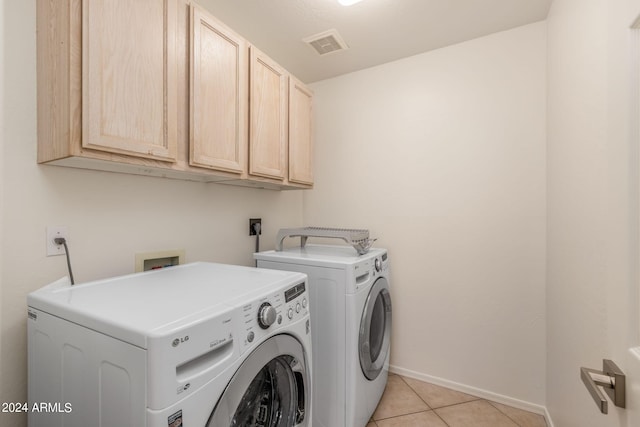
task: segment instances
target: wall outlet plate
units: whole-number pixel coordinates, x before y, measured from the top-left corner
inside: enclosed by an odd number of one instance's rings
[[[249,223],[249,236],[253,236],[256,235],[255,229],[254,228],[254,224],[260,224],[261,227],[261,218],[250,218]],[[262,233],[261,234],[262,229],[259,230],[261,231],[257,234],[261,235]]]
[[[59,245],[54,242],[54,238],[62,237],[66,239],[68,244],[69,237],[68,236],[68,230],[66,226],[52,226],[46,228],[46,242],[47,256],[65,255],[64,245],[60,244]]]

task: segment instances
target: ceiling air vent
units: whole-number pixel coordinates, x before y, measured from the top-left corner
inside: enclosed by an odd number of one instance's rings
[[[327,31],[314,35],[308,37],[302,40],[307,43],[320,55],[324,55],[335,52],[348,49],[348,47],[336,29],[332,29]]]

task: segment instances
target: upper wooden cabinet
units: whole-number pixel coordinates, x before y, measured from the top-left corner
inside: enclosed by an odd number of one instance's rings
[[[288,89],[289,75],[285,70],[263,53],[251,45],[250,52],[250,109],[249,148],[249,174],[279,180],[285,180],[287,169],[288,123]]]
[[[38,154],[38,162],[90,169],[278,189],[310,188],[313,183],[311,168],[311,92],[281,67],[190,0],[37,0]]]
[[[289,181],[293,183],[308,185],[312,185],[314,181],[313,176],[313,111],[312,106],[313,92],[301,82],[294,77],[290,75],[289,96]]]
[[[262,52],[251,45],[250,50],[250,116],[249,139],[249,179],[272,181],[305,188],[313,186],[312,105],[313,94],[311,90]]]
[[[246,171],[247,136],[248,130],[248,46],[245,40],[216,20],[200,7],[191,5],[191,32],[190,107],[190,165],[232,172],[240,174]]]
[[[176,41],[178,25],[177,0],[142,0],[134,2],[123,0],[57,0],[53,1],[37,1],[38,162],[67,166],[166,176],[166,171],[156,173],[147,167],[157,166],[171,170],[178,158],[177,113],[177,50]],[[122,165],[137,165],[128,169]]]
[[[175,162],[177,154],[177,100],[176,51],[177,5],[175,0],[136,0],[84,0],[82,4],[83,20],[82,31],[83,49],[82,94],[83,130],[82,147],[87,148]]]

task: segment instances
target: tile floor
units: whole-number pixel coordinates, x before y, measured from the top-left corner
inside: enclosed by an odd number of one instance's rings
[[[544,416],[514,408],[442,387],[398,375],[390,375],[385,392],[371,420],[367,427],[547,427]]]

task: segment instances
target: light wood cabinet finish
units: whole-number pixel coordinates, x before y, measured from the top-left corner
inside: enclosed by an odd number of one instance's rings
[[[83,128],[82,146],[86,148],[174,162],[177,155],[177,75],[176,52],[177,0],[83,0],[82,5],[83,16],[82,41],[83,76],[82,80]]]
[[[189,116],[190,24],[190,0],[145,0],[163,8],[171,2],[171,7],[167,7],[167,12],[177,8],[177,22],[175,70],[169,71],[176,74],[177,99],[167,103],[167,110],[163,113],[167,118],[166,129],[177,128],[177,154],[157,155],[165,141],[152,148],[155,155],[149,155],[147,150],[127,147],[123,150],[86,141],[83,129],[92,126],[91,122],[96,116],[87,117],[82,110],[88,108],[83,99],[88,95],[83,89],[83,62],[87,62],[83,50],[83,33],[92,31],[83,20],[83,0],[38,0],[36,4],[37,12],[37,74],[38,96],[38,163],[122,173],[209,182],[237,179],[239,174],[189,166]],[[163,51],[156,51],[157,55],[162,59]],[[170,14],[165,14],[163,19],[167,20]],[[178,114],[170,113],[174,108]],[[165,49],[164,42],[160,46]],[[172,130],[166,134],[174,134]]]
[[[37,0],[38,162],[62,166],[143,175],[276,189],[311,188],[313,180],[311,170],[311,100],[298,81],[289,109],[289,73],[256,49],[248,47],[247,42],[189,0]],[[309,123],[297,124],[290,122],[309,119]]]
[[[250,52],[250,88],[249,169],[249,174],[284,181],[287,167],[288,123],[288,74],[285,70],[263,53],[251,45]]]
[[[81,74],[82,55],[81,50],[81,0],[36,1],[37,23],[37,75],[38,161],[43,162],[67,157],[78,154],[81,143],[81,118],[82,114],[81,95],[82,91]]]
[[[238,173],[246,172],[246,163],[248,123],[248,46],[245,40],[219,22],[198,6],[191,5],[191,68],[190,91],[191,95],[190,148],[190,165]]]
[[[314,181],[313,174],[313,92],[301,82],[294,77],[290,75],[289,98],[289,181],[293,183],[312,185]]]

